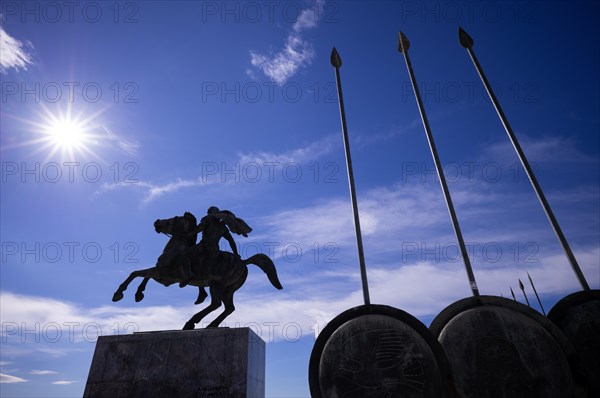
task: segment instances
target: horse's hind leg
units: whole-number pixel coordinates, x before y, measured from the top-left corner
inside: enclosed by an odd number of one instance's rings
[[[221,306],[222,300],[222,290],[219,286],[211,285],[210,290],[211,300],[211,304],[190,318],[186,323],[183,328],[183,330],[191,330],[195,328],[195,324],[199,323],[204,317]]]
[[[203,287],[198,287],[199,290],[197,299],[194,304],[196,304],[196,305],[201,303],[206,299],[208,295]]]
[[[136,292],[135,295],[135,300],[136,302],[140,302],[144,297],[143,291],[145,290],[147,284],[150,279],[149,277],[145,277],[144,279],[138,287]]]
[[[142,270],[133,271],[126,280],[122,283],[114,294],[112,300],[114,302],[121,300],[123,297],[123,293],[127,288],[131,281],[137,277],[153,277],[155,268],[151,268],[146,269]]]
[[[214,320],[207,326],[209,328],[218,327],[223,320],[232,313],[234,312],[235,308],[233,301],[233,295],[234,291],[232,288],[228,288],[228,289],[225,293],[223,298],[223,302],[225,306],[225,310]]]
[[[224,313],[222,313],[214,320],[208,325],[209,328],[214,327],[218,327],[223,320],[228,316],[235,311],[235,307],[233,301],[233,297],[235,292],[242,286],[245,281],[247,277],[247,268],[242,275],[234,284],[227,287],[225,289],[222,300],[225,307]]]

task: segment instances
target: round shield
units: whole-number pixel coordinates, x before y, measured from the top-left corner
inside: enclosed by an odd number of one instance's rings
[[[452,369],[457,391],[461,397],[477,398],[490,397],[519,398],[523,397],[536,398],[585,397],[585,385],[580,368],[578,355],[563,333],[549,320],[525,305],[503,298],[491,296],[480,296],[459,300],[442,311],[431,323],[430,330],[436,336],[446,352]]]
[[[589,389],[589,396],[600,397],[600,290],[590,290],[579,292],[566,296],[557,303],[548,314],[548,318],[555,323],[568,338],[580,356]]]
[[[309,367],[309,381],[312,398],[331,398],[335,397],[354,398],[397,397],[451,397],[452,380],[449,365],[441,346],[425,326],[418,320],[404,311],[384,305],[365,305],[349,309],[330,321],[319,335],[312,350]]]

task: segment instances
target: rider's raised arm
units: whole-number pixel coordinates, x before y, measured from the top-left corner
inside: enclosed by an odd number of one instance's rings
[[[239,256],[236,244],[232,236],[229,231],[226,231],[223,235],[223,236],[229,243],[231,247],[234,254],[238,256]]]
[[[196,233],[200,233],[201,232],[205,229],[208,224],[208,221],[206,216],[202,218],[200,223],[196,228],[194,232]]]

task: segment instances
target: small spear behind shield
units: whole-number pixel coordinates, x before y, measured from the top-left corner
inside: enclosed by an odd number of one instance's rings
[[[523,293],[527,303],[528,307],[532,308],[531,307],[530,304],[528,300],[528,298],[526,294],[524,285],[523,284],[519,278],[519,286]]]
[[[531,277],[529,274],[530,273],[527,273],[528,277],[529,280],[534,292],[541,309],[545,317],[546,315],[546,314],[543,306],[536,289]]]

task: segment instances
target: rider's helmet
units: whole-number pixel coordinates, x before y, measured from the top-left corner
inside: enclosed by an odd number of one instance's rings
[[[215,206],[212,206],[208,208],[207,213],[208,214],[212,214],[220,212],[219,208]]]

